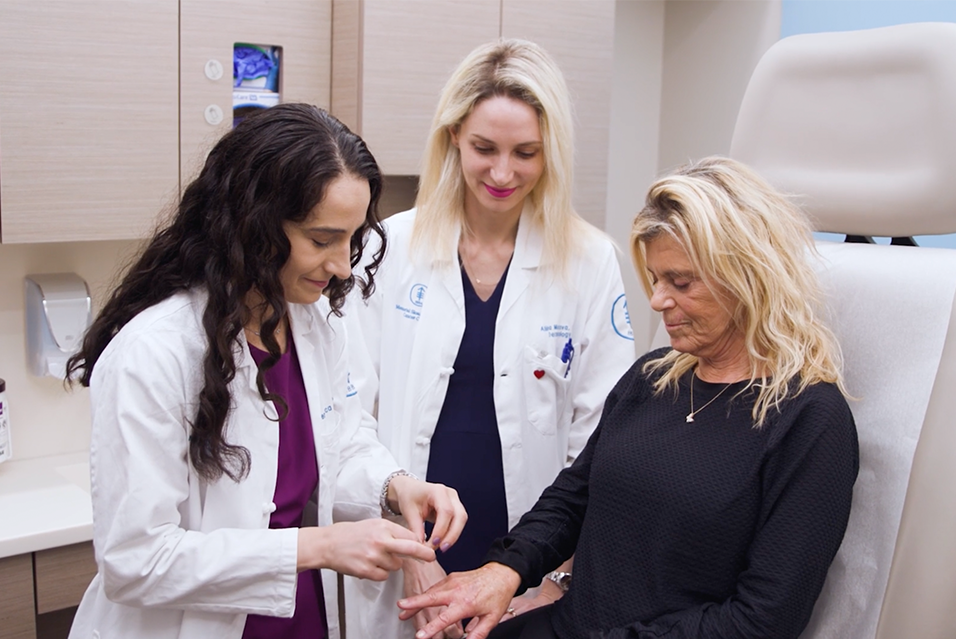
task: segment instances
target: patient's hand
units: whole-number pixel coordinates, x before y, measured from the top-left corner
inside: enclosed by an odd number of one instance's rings
[[[438,562],[423,562],[413,559],[408,559],[403,562],[404,588],[404,597],[408,598],[424,593],[433,585],[446,577],[446,573]],[[445,607],[435,607],[433,608],[424,608],[416,613],[413,618],[416,630],[420,630],[429,622],[438,617]],[[447,627],[436,636],[440,639],[460,639],[464,633],[460,622]]]
[[[491,562],[476,570],[463,573],[454,573],[436,584],[423,594],[399,600],[398,605],[402,610],[400,618],[407,621],[422,609],[446,605],[444,610],[416,633],[416,639],[430,639],[449,626],[468,617],[473,617],[467,629],[469,639],[484,639],[497,624],[509,606],[513,596],[521,582],[520,576],[512,569],[502,564]]]

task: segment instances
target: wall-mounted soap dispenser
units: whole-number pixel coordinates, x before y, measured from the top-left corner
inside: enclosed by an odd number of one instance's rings
[[[28,367],[31,373],[38,376],[52,376],[64,379],[67,359],[79,348],[84,334],[92,319],[92,305],[88,286],[82,278],[73,273],[27,275],[25,279],[27,351]]]

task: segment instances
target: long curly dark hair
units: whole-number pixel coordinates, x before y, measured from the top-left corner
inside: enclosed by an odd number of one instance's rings
[[[304,221],[323,198],[328,185],[343,174],[367,180],[372,195],[364,224],[351,239],[351,267],[358,265],[370,231],[378,235],[382,242],[361,277],[333,278],[326,290],[332,312],[339,316],[347,294],[356,283],[365,299],[373,292],[375,273],[385,252],[385,236],[376,211],[383,185],[380,169],[362,139],[322,109],[304,104],[282,104],[245,119],[213,147],[199,176],[185,190],[173,219],[156,233],[122,279],[84,337],[81,349],[67,363],[68,380],[89,386],[95,363],[115,335],[136,315],[179,291],[201,286],[209,295],[202,322],[208,343],[202,365],[205,384],[198,398],[199,409],[190,427],[190,461],[200,476],[211,481],[226,475],[237,482],[248,474],[251,461],[248,449],[225,442],[223,430],[231,404],[229,385],[236,373],[234,349],[248,314],[245,297],[253,288],[264,303],[261,336],[269,354],[256,377],[262,399],[283,400],[265,391],[262,373],[276,363],[281,353],[273,333],[288,313],[279,273],[292,251],[282,223]]]

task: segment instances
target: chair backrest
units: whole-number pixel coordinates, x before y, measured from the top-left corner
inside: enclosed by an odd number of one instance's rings
[[[820,274],[828,293],[830,321],[840,341],[860,439],[861,467],[847,533],[804,637],[816,639],[956,638],[956,287],[956,250],[879,244],[818,242]],[[769,48],[751,78],[738,117],[729,155],[753,167],[779,189],[795,196],[820,230],[858,236],[902,237],[956,232],[956,24],[921,23],[861,31],[793,36]]]

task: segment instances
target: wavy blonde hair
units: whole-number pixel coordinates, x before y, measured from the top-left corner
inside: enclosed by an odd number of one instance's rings
[[[756,428],[764,424],[770,411],[817,382],[834,383],[847,396],[842,373],[842,356],[834,334],[823,324],[817,312],[821,303],[820,287],[808,255],[815,254],[810,225],[803,213],[755,172],[737,161],[713,156],[678,168],[673,174],[656,181],[650,188],[644,206],[633,222],[630,247],[638,275],[649,298],[654,288],[646,263],[646,244],[665,234],[681,244],[698,275],[713,290],[724,289],[737,304],[730,310],[737,328],[743,335],[750,362],[750,384],[760,388],[753,412]],[[654,388],[658,393],[669,387],[676,390],[679,378],[699,362],[694,355],[673,350],[645,365],[645,372],[663,371]]]
[[[568,89],[562,74],[553,59],[539,46],[531,42],[514,39],[505,39],[483,45],[474,50],[459,64],[442,91],[425,150],[416,203],[417,212],[411,242],[412,254],[427,255],[438,261],[454,261],[456,244],[464,224],[465,182],[463,178],[459,149],[452,144],[451,135],[483,100],[501,96],[512,98],[528,104],[538,114],[545,164],[542,176],[529,197],[533,208],[533,223],[540,226],[545,237],[542,263],[557,265],[559,271],[563,271],[569,256],[578,247],[577,238],[593,228],[574,211],[571,193],[573,178],[573,121]]]

